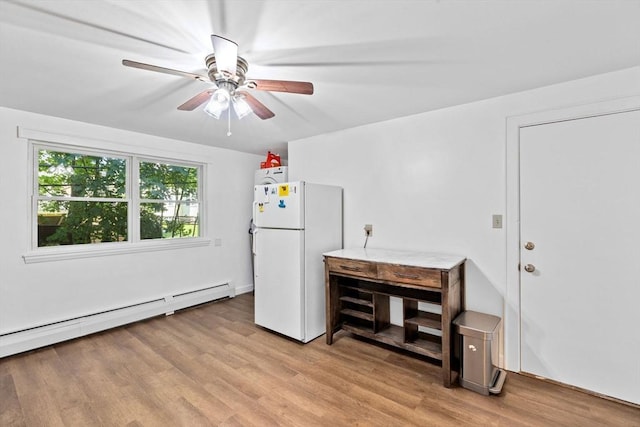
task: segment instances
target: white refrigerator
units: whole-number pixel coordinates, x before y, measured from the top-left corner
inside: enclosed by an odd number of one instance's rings
[[[255,324],[306,343],[325,333],[325,305],[323,253],[342,248],[343,239],[342,226],[342,191],[340,187],[316,184],[301,181],[254,186],[253,216],[255,227],[253,234]]]

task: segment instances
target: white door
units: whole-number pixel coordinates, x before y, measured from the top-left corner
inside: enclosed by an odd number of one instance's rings
[[[304,339],[303,310],[303,262],[304,232],[300,230],[268,229],[257,228],[254,232],[255,265],[254,270],[254,301],[255,323],[269,329],[299,340]]]
[[[522,128],[520,132],[520,226],[521,254],[521,370],[526,372],[631,402],[640,402],[640,111],[614,114]],[[527,242],[533,243],[533,250],[525,249]],[[533,272],[524,271],[527,266],[536,268]]]

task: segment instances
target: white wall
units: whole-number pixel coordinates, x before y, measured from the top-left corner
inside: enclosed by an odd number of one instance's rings
[[[260,156],[209,147],[4,108],[0,108],[0,192],[1,196],[0,219],[0,334],[141,302],[160,297],[230,281],[238,293],[252,289],[248,229],[250,220],[254,169],[259,168]],[[17,138],[17,126],[33,130],[90,138],[90,146],[107,149],[207,163],[206,217],[211,245],[198,247],[28,264],[21,257],[30,250],[30,219],[28,144],[24,139]],[[222,247],[214,246],[214,238],[222,238]]]
[[[640,94],[640,66],[629,69],[478,102],[295,141],[289,144],[290,179],[344,186],[345,247],[363,246],[364,240],[364,223],[373,224],[373,236],[367,246],[453,253],[467,256],[467,309],[503,316],[506,287],[506,229],[492,229],[492,214],[506,214],[506,117],[632,96]]]

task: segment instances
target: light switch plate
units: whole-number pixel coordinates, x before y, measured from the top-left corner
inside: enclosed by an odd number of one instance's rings
[[[492,217],[492,227],[495,229],[499,229],[503,227],[503,220],[502,215],[498,214],[494,214]]]

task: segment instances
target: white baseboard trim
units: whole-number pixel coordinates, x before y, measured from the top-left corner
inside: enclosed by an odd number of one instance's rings
[[[234,297],[236,293],[234,287],[228,283],[222,284],[174,295],[170,295],[157,299],[133,305],[93,314],[11,333],[0,336],[0,358],[101,331],[163,314],[170,314],[178,310],[192,306],[227,297]]]
[[[243,286],[237,287],[235,288],[236,294],[237,295],[253,292],[254,288],[253,284],[248,284]]]

